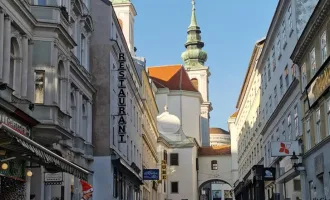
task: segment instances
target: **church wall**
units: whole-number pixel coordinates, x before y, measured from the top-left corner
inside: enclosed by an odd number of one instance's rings
[[[168,99],[168,109],[169,113],[176,115],[181,121],[182,126],[184,134],[187,136],[194,137],[198,142],[200,145],[200,102],[199,98],[195,97],[187,96],[181,96],[175,95],[177,96],[169,96]]]
[[[196,162],[197,152],[196,147],[189,148],[183,148],[169,149],[168,151],[170,159],[170,153],[179,153],[179,166],[168,166],[169,170],[168,179],[168,183],[169,187],[168,188],[167,199],[182,199],[197,200],[198,193],[197,186],[197,179]],[[171,182],[179,182],[179,193],[177,194],[171,193]]]

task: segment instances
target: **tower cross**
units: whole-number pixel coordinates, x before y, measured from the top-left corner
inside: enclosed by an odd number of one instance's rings
[[[193,8],[192,6],[193,10],[195,10],[195,3],[196,5],[195,0],[192,0],[192,2]]]

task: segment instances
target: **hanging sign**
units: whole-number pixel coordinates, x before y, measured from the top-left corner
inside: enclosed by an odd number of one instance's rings
[[[143,180],[159,180],[159,169],[143,169]]]
[[[167,178],[167,165],[166,160],[162,160],[161,165],[161,178],[162,180],[166,180]]]
[[[119,143],[126,143],[126,122],[127,124],[126,117],[126,93],[125,91],[126,87],[125,82],[126,84],[126,76],[125,61],[126,63],[125,54],[123,53],[119,53],[119,57],[118,62],[119,62],[118,75],[118,117],[119,115],[118,124],[118,133]]]
[[[299,149],[300,149],[298,141],[293,141],[283,142],[277,141],[275,142],[271,142],[271,155],[272,157],[285,156],[292,156],[294,151],[297,156],[300,152]]]
[[[1,123],[5,124],[15,130],[21,134],[26,136],[30,136],[30,129],[29,127],[24,125],[17,120],[7,114],[7,113],[0,111],[0,123]]]

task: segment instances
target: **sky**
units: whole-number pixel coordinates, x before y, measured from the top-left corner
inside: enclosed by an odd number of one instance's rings
[[[209,95],[213,109],[211,113],[210,123],[210,127],[218,127],[228,130],[227,121],[230,115],[236,111],[236,104],[245,75],[255,42],[266,36],[270,24],[277,5],[278,0],[196,0],[196,10],[197,20],[202,32],[202,39],[205,44],[204,49],[208,54],[208,59],[205,65],[209,67],[211,74],[209,82]],[[137,12],[134,29],[134,38],[138,56],[146,57],[147,62],[147,66],[153,66],[175,64],[184,64],[181,58],[181,54],[185,49],[184,45],[187,35],[187,29],[190,23],[192,5],[190,0],[132,0]]]

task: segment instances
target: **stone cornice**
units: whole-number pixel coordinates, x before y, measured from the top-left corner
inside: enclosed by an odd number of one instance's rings
[[[199,92],[195,92],[180,90],[170,90],[169,94],[167,95],[172,96],[176,96],[181,95],[186,96],[199,98],[199,99],[202,103],[203,101],[201,94]]]
[[[325,21],[329,14],[330,5],[330,1],[326,0],[320,0],[316,6],[306,26],[299,39],[290,57],[293,61],[293,63],[298,64],[298,65],[310,44],[313,39],[314,39],[316,34],[318,34],[318,30],[320,29],[322,25]]]

